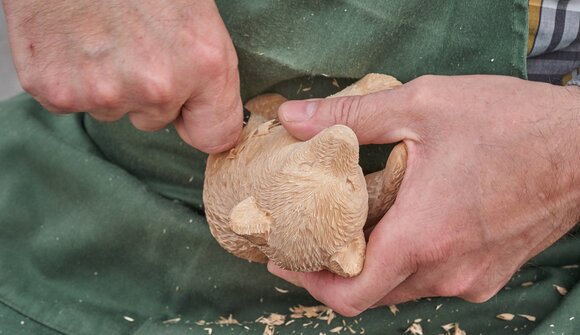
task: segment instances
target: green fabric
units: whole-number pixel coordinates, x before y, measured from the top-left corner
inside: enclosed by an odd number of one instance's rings
[[[252,321],[268,313],[290,314],[289,306],[317,304],[306,292],[269,275],[263,265],[240,260],[221,249],[210,234],[203,215],[201,196],[205,155],[181,143],[172,127],[152,134],[135,131],[125,119],[112,124],[99,123],[84,115],[56,116],[48,113],[25,94],[0,104],[0,334],[164,334],[207,333],[203,328],[211,327],[214,334],[260,334],[264,327]],[[526,1],[500,2],[429,2],[404,0],[384,2],[362,1],[322,2],[222,2],[220,8],[239,52],[244,98],[266,91],[277,91],[290,98],[322,97],[337,90],[330,78],[305,76],[320,74],[343,78],[358,77],[367,72],[388,72],[406,81],[425,73],[498,73],[523,77],[525,71]],[[354,319],[343,319],[357,331],[364,327],[367,334],[402,333],[412,320],[421,318],[425,334],[442,332],[440,325],[456,321],[470,334],[513,334],[515,327],[523,334],[536,327],[536,334],[557,333],[580,333],[580,291],[575,288],[580,278],[580,269],[560,266],[580,263],[580,244],[575,234],[559,242],[519,272],[499,295],[486,304],[473,305],[456,299],[439,298],[401,305],[396,317],[383,308],[369,311]],[[278,334],[327,332],[342,323],[342,317],[328,325],[320,320],[304,328],[305,319],[277,329]],[[388,146],[364,147],[361,159],[366,171],[380,169],[388,152]],[[197,320],[214,321],[230,314],[245,326],[196,325]],[[505,323],[494,316],[504,312],[537,316],[537,323],[520,318]],[[571,290],[564,298],[553,289],[553,283]],[[532,287],[521,287],[526,280],[537,283]],[[343,88],[350,80],[341,78],[338,83]],[[290,290],[287,294],[278,293],[274,287]],[[162,322],[179,317],[176,323]]]

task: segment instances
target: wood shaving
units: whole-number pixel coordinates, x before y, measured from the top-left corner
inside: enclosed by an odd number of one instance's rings
[[[510,321],[514,319],[514,314],[508,313],[503,313],[495,316],[497,317],[495,318],[506,321]]]
[[[413,335],[423,335],[423,331],[421,325],[417,323],[413,323],[406,329],[405,333],[409,333]]]
[[[450,323],[442,326],[441,327],[445,330],[446,334],[447,335],[467,335],[465,331],[460,328],[458,323]]]
[[[306,87],[302,89],[302,92],[307,92],[311,90],[313,88],[311,87]]]
[[[286,316],[284,315],[279,314],[275,313],[271,313],[270,315],[266,317],[262,316],[255,321],[266,325],[273,326],[284,325]]]
[[[329,310],[329,308],[323,305],[313,306],[305,306],[299,305],[295,307],[292,307],[288,310],[292,311],[291,318],[304,318],[302,317],[311,318],[317,318],[319,317],[328,310]]]
[[[334,328],[333,328],[328,332],[332,333],[338,333],[342,331],[343,327],[342,326],[338,326]]]
[[[574,265],[567,265],[560,267],[563,269],[576,269],[580,267],[580,265],[576,264],[572,264]]]
[[[263,335],[274,335],[275,331],[275,327],[270,325],[266,325],[264,331],[263,330]]]
[[[215,324],[220,325],[241,325],[241,323],[237,320],[233,318],[232,314],[230,314],[227,319],[226,317],[220,316],[219,320],[215,322]]]
[[[450,323],[440,326],[447,332],[448,332],[453,329],[455,328],[455,323]]]
[[[271,120],[266,122],[265,122],[258,126],[258,127],[251,136],[261,136],[269,134],[271,131],[271,129],[281,124],[276,120]]]
[[[518,314],[518,316],[522,317],[528,320],[533,322],[536,321],[536,317],[534,316],[523,314]]]
[[[340,87],[337,80],[335,79],[332,80],[332,85],[338,88],[340,88]]]
[[[435,309],[436,311],[440,309],[443,305],[444,304],[438,304]]]
[[[285,294],[289,292],[289,290],[276,287],[274,287],[276,291],[280,293]]]
[[[201,320],[197,321],[194,323],[200,326],[202,326],[206,324],[206,321],[204,320]]]
[[[288,321],[285,323],[285,326],[287,326],[295,322],[296,320],[293,319]]]
[[[467,335],[465,331],[460,328],[458,322],[457,324],[456,322],[455,327],[453,335]]]
[[[326,321],[329,326],[334,319],[335,319],[336,315],[332,309],[328,308],[327,307],[326,311],[322,312],[318,318],[320,320]]]
[[[124,319],[129,322],[133,322],[136,320],[128,316],[123,316]]]
[[[210,335],[213,333],[213,329],[208,327],[209,328],[202,328],[209,333],[207,334]]]
[[[389,305],[388,307],[391,313],[395,316],[396,316],[396,315],[399,311],[399,310],[396,305]]]
[[[534,282],[528,281],[529,282],[525,282],[521,284],[521,287],[529,287],[534,285]]]
[[[561,286],[555,285],[553,285],[553,286],[560,295],[564,296],[568,293],[567,289]]]
[[[166,320],[161,323],[165,324],[175,324],[181,321],[181,318],[179,317],[175,318],[174,318]]]

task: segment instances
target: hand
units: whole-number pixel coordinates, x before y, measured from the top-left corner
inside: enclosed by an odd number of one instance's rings
[[[395,203],[370,235],[364,268],[360,276],[350,279],[338,277],[328,272],[300,273],[286,271],[269,264],[271,272],[309,291],[312,296],[345,316],[354,316],[370,307],[404,302],[423,297],[456,296],[472,302],[483,302],[495,295],[525,262],[549,246],[571,229],[580,219],[580,90],[576,87],[561,87],[498,76],[426,77],[415,80],[397,89],[360,97],[288,102],[281,106],[279,115],[284,127],[303,141],[331,124],[346,124],[354,130],[362,144],[404,141],[408,149],[408,167]]]
[[[214,2],[210,0],[144,1],[132,0],[123,1],[61,0],[46,1],[35,0],[3,0],[14,61],[23,88],[49,110],[55,112],[67,112],[87,111],[98,120],[113,121],[127,114],[136,128],[152,132],[174,121],[180,135],[189,144],[209,153],[224,151],[234,145],[241,131],[243,118],[235,49]]]

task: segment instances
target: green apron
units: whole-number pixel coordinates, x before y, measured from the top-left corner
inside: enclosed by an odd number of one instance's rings
[[[212,239],[203,215],[202,192],[205,155],[181,143],[172,127],[151,134],[134,130],[126,119],[110,124],[99,123],[85,115],[57,116],[48,113],[25,94],[0,103],[0,334],[209,334],[262,334],[265,326],[253,321],[270,313],[284,314],[291,321],[289,307],[319,305],[304,291],[270,275],[262,264],[253,264],[228,254]],[[455,1],[318,1],[218,2],[239,54],[243,99],[264,92],[279,92],[290,98],[324,97],[355,79],[369,72],[386,72],[406,81],[426,73],[443,74],[491,73],[524,77],[527,25],[527,0],[464,2]],[[386,307],[368,311],[355,318],[336,318],[330,324],[320,319],[299,319],[286,326],[276,326],[276,334],[330,334],[331,330],[348,324],[354,332],[370,334],[399,334],[419,317],[425,334],[444,333],[440,326],[455,321],[469,334],[489,334],[536,333],[580,334],[580,291],[574,288],[580,277],[578,268],[561,266],[580,263],[580,242],[571,234],[526,265],[498,295],[485,304],[469,304],[458,299],[436,298],[400,305],[396,317]],[[364,147],[360,161],[367,172],[382,168],[390,146]],[[509,322],[494,317],[501,312],[536,316],[535,323],[520,316]],[[231,316],[241,324],[216,324],[220,316]],[[570,292],[563,298],[552,285],[564,286]],[[340,333],[351,333],[346,327]]]

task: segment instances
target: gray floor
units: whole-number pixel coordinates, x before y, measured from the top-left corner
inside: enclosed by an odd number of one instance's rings
[[[4,100],[4,99],[22,92],[22,90],[19,84],[12,61],[8,44],[4,14],[2,10],[2,6],[0,4],[0,100]]]

